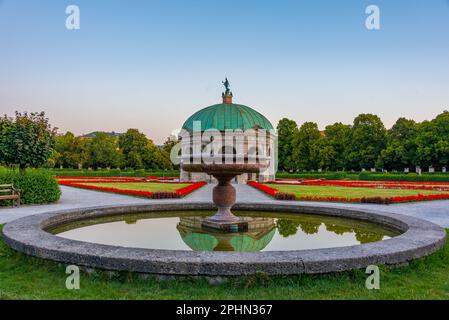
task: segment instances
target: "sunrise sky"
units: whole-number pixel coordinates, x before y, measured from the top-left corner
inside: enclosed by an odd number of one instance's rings
[[[99,130],[120,132],[132,127],[140,129],[159,144],[190,115],[199,109],[221,101],[221,81],[227,76],[230,80],[236,103],[249,105],[265,115],[274,125],[283,117],[292,118],[300,124],[306,121],[316,121],[321,129],[334,122],[350,123],[358,113],[377,113],[389,128],[399,116],[420,120],[430,119],[449,107],[449,2],[445,0],[359,1],[312,0],[308,1],[240,0],[70,0],[0,0],[0,113],[12,114],[16,110],[45,111],[60,132],[71,131],[78,134]],[[371,32],[365,28],[365,8],[371,4],[379,5],[381,12],[381,30]],[[81,30],[70,31],[65,28],[65,8],[73,3],[81,9]]]

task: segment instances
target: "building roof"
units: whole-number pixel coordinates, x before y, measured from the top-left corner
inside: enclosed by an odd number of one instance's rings
[[[273,129],[273,127],[269,120],[261,114],[248,106],[230,103],[221,103],[223,104],[218,104],[207,107],[195,113],[185,121],[183,128],[189,131],[193,131],[193,125],[194,121],[201,121],[201,132],[210,129],[215,129],[221,131],[228,129],[236,130],[237,129],[245,130],[250,129],[264,129],[268,131]]]
[[[84,138],[94,138],[100,133],[104,133],[110,136],[114,137],[118,137],[123,134],[122,133],[118,133],[113,131],[111,132],[95,131],[90,133],[82,135],[81,137]]]

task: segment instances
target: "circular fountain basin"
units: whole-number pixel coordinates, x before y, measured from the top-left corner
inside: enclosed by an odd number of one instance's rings
[[[14,249],[36,257],[77,265],[103,269],[158,274],[187,275],[245,275],[260,272],[271,274],[328,273],[363,268],[369,265],[398,264],[431,254],[443,246],[446,240],[446,233],[444,229],[432,223],[412,217],[373,211],[362,207],[355,209],[327,206],[303,205],[284,203],[237,204],[234,209],[240,216],[255,220],[259,228],[251,233],[219,234],[198,229],[197,220],[214,211],[215,207],[208,203],[184,203],[167,201],[155,204],[114,207],[99,207],[40,214],[20,219],[7,224],[3,230],[5,242]],[[156,237],[155,232],[166,232],[164,244]],[[133,234],[136,242],[127,242]]]

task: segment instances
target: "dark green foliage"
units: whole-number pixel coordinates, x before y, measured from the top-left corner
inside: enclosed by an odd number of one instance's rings
[[[181,198],[181,197],[178,193],[170,191],[157,191],[152,194],[152,198],[155,199],[174,199]]]
[[[322,138],[320,132],[316,123],[310,122],[305,122],[295,134],[293,138],[293,158],[295,162],[297,169],[302,170],[319,169],[320,165],[320,152],[321,142],[320,144]]]
[[[284,170],[296,169],[295,162],[293,156],[293,141],[298,132],[297,122],[286,118],[282,118],[279,122],[277,126],[278,142],[278,155],[279,169]]]
[[[175,170],[125,170],[115,169],[105,170],[107,169],[99,170],[82,170],[60,169],[53,169],[52,173],[57,176],[85,176],[108,177],[146,177],[150,176],[165,177],[179,177],[179,171]]]
[[[417,165],[424,167],[432,165],[437,168],[443,166],[449,167],[449,112],[446,111],[441,114],[431,121],[425,121],[419,125],[418,132],[416,139],[417,151],[416,150]]]
[[[56,132],[56,128],[51,127],[46,117],[44,112],[38,113],[23,113],[16,112],[15,118],[10,118],[5,115],[0,121],[0,163],[11,166],[19,166],[22,171],[29,167],[37,168],[45,164],[52,153]]]
[[[449,182],[449,173],[443,174],[444,173],[436,174],[438,173],[431,174],[427,173],[425,174],[419,175],[415,173],[404,174],[400,173],[380,173],[360,172],[358,179],[361,180],[376,180],[378,181],[383,180],[392,181],[396,180],[401,181],[426,181],[445,182]]]
[[[377,166],[390,170],[401,170],[406,167],[413,167],[416,162],[416,152],[417,148],[416,139],[418,131],[418,125],[413,120],[409,120],[404,118],[400,118],[387,133],[387,147],[382,151],[377,163]]]
[[[121,166],[122,162],[122,155],[119,149],[118,143],[116,138],[105,133],[100,132],[93,138],[88,142],[87,147],[87,152],[89,157],[88,164],[91,167],[96,168],[117,167]]]
[[[128,131],[119,137],[118,144],[123,155],[124,167],[127,167],[137,169],[142,169],[171,168],[171,163],[169,158],[169,154],[164,151],[166,150],[161,150],[150,140],[142,133],[135,129],[129,129]]]
[[[284,192],[277,192],[274,198],[277,200],[295,200],[297,199],[295,194],[294,193]]]
[[[277,178],[281,178],[304,179],[325,179],[330,180],[353,179],[357,179],[358,177],[358,173],[336,172],[318,172],[296,173],[291,173],[293,174],[282,172],[278,172],[276,175]]]
[[[364,197],[361,199],[361,203],[381,204],[390,204],[392,203],[391,198],[385,197]]]
[[[87,165],[88,159],[88,143],[90,140],[85,138],[77,137],[71,132],[68,132],[63,135],[60,135],[56,137],[55,149],[50,158],[53,163],[48,166],[53,167],[78,168]]]
[[[21,204],[42,204],[54,202],[59,200],[61,192],[55,178],[50,171],[40,169],[38,170],[30,169],[25,172],[27,173],[22,173],[17,170],[10,170],[2,169],[0,172],[0,184],[14,184],[15,187],[21,191]],[[5,201],[2,201],[2,205],[9,204]]]
[[[391,129],[387,131],[379,117],[373,114],[361,114],[355,118],[352,126],[336,123],[326,127],[325,132],[320,132],[316,124],[309,122],[304,123],[299,130],[294,127],[294,121],[282,119],[278,126],[279,147],[279,169],[291,172],[307,171],[321,169],[327,171],[340,171],[349,170],[353,171],[370,170],[371,168],[384,169],[388,171],[402,171],[407,167],[412,173],[418,165],[425,172],[430,166],[439,171],[444,167],[449,170],[449,111],[445,111],[432,120],[419,123],[403,118],[398,119]],[[293,135],[293,140],[288,138]],[[292,152],[291,157],[287,152]]]
[[[372,180],[379,181],[383,180],[390,181],[426,181],[445,182],[449,182],[449,173],[444,174],[442,173],[433,173],[435,174],[424,173],[420,175],[413,173],[406,174],[402,173],[373,173],[365,171],[365,172],[356,173],[352,172],[319,172],[297,173],[293,174],[278,172],[276,176],[279,179],[285,178],[298,179],[316,179],[339,180],[347,179],[356,180]]]
[[[348,143],[347,156],[347,168],[357,170],[365,168],[366,169],[374,168],[377,161],[382,151],[386,146],[386,130],[382,122],[378,116],[371,114],[361,114],[354,119],[354,123],[351,129],[350,138]]]
[[[324,133],[323,146],[320,151],[321,155],[321,168],[336,171],[343,170],[347,167],[346,160],[346,155],[351,133],[351,126],[340,123],[335,123],[335,124],[327,126]]]

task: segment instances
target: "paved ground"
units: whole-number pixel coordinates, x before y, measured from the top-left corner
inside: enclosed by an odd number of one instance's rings
[[[178,200],[151,200],[113,194],[66,187],[61,187],[62,193],[61,199],[56,204],[37,206],[23,206],[19,208],[0,208],[0,223],[1,224],[26,216],[46,212],[68,209],[109,205],[137,204],[161,201],[195,201],[193,202],[211,201],[212,185],[208,185],[182,199]],[[404,214],[428,220],[449,229],[449,201],[432,201],[430,202],[423,202],[388,205],[357,204],[329,203],[317,202],[316,205],[321,206],[356,207],[364,206],[368,208],[375,209],[385,212]],[[246,185],[235,185],[237,192],[237,202],[277,202],[261,192],[253,188]]]

